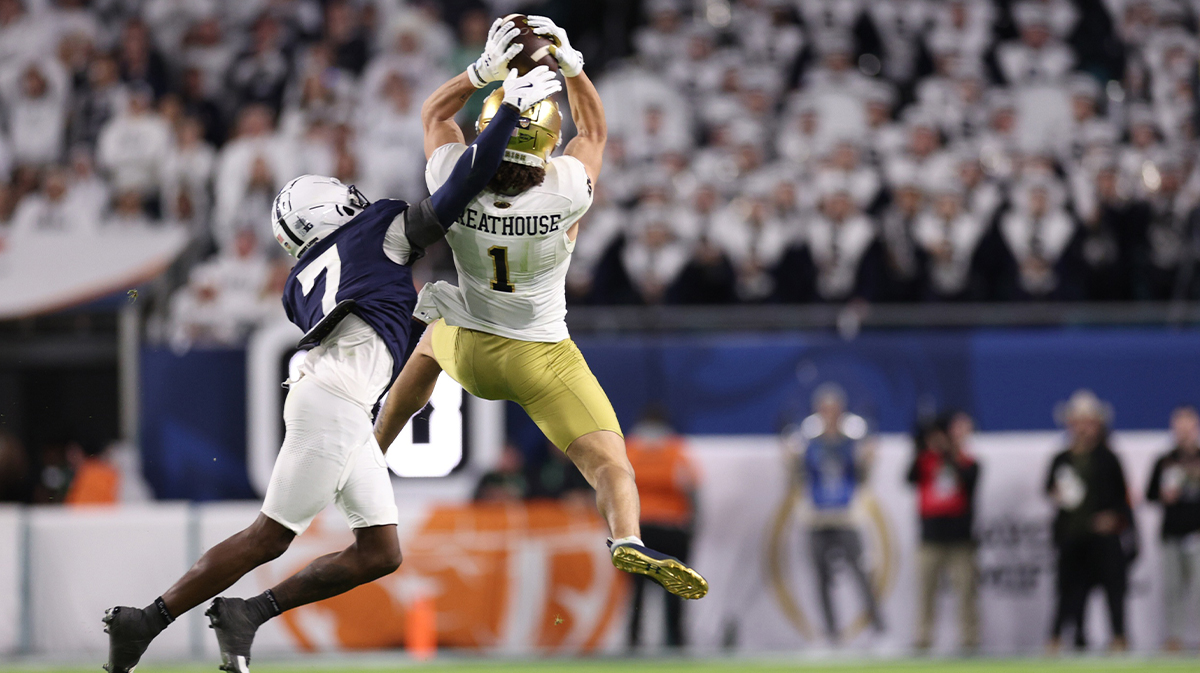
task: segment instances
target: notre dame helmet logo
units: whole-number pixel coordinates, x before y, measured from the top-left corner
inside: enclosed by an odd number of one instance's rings
[[[561,142],[562,114],[556,102],[548,98],[536,104],[522,113],[518,121],[518,125],[507,145],[504,160],[516,163],[533,166],[542,166]],[[482,133],[501,106],[503,99],[503,89],[497,88],[485,101],[479,118],[476,123],[476,131]]]

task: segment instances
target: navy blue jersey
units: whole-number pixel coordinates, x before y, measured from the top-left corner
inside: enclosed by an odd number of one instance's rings
[[[409,265],[394,263],[384,252],[384,238],[394,219],[410,207],[406,202],[395,200],[380,200],[369,205],[356,217],[306,251],[291,271],[284,289],[283,302],[288,318],[306,333],[299,347],[315,346],[352,312],[374,329],[387,345],[393,360],[392,381],[403,366],[410,336],[411,318],[417,297]]]

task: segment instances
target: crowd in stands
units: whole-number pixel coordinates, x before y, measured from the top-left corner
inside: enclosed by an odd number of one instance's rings
[[[581,40],[606,104],[610,133],[605,166],[569,275],[569,299],[577,304],[1002,300],[1163,300],[1200,294],[1193,218],[1200,199],[1200,172],[1195,171],[1199,1],[1189,0],[646,0],[604,5],[633,12],[625,40]],[[568,26],[585,4],[544,1],[308,0],[0,0],[0,235],[179,225],[194,234],[164,334],[182,343],[235,341],[273,312],[287,264],[266,234],[271,198],[288,179],[303,173],[325,173],[358,185],[368,197],[417,199],[425,194],[420,106],[426,95],[477,57],[492,17],[512,11],[546,12]],[[420,281],[454,274],[444,248],[421,263]],[[469,137],[475,102],[460,119]],[[612,45],[626,43],[629,53],[611,60]]]

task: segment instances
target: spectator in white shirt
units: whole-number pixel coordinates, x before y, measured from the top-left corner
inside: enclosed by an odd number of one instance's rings
[[[868,283],[862,283],[865,259],[876,238],[875,225],[856,209],[849,186],[843,176],[833,173],[824,172],[817,176],[816,187],[821,197],[819,212],[809,221],[807,229],[808,245],[816,270],[816,288],[818,297],[825,301],[843,301],[869,293]]]
[[[641,209],[634,215],[632,230],[635,234],[626,242],[622,255],[622,262],[627,275],[645,304],[659,304],[666,301],[668,291],[683,269],[689,259],[689,246],[676,238],[672,230],[670,210],[654,207]]]
[[[19,66],[24,61],[52,56],[56,42],[52,24],[43,17],[35,16],[29,11],[28,0],[0,0],[0,69]]]
[[[872,166],[862,161],[860,144],[855,138],[845,137],[837,140],[823,161],[822,170],[838,172],[844,177],[858,209],[865,212],[870,210],[880,195],[882,184],[878,171]]]
[[[204,220],[211,209],[210,198],[210,186],[217,153],[203,138],[204,129],[199,120],[193,117],[184,117],[176,126],[174,147],[166,157],[162,169],[163,198],[166,214],[177,219],[180,215],[175,209],[179,202],[181,192],[186,192],[189,208],[198,219]]]
[[[637,52],[644,62],[651,64],[664,62],[685,50],[687,38],[682,19],[683,2],[679,0],[650,0],[646,7],[646,13],[649,20],[648,25],[638,30],[632,38]]]
[[[44,172],[41,189],[37,192],[26,195],[18,205],[12,219],[12,231],[14,235],[27,235],[37,232],[83,234],[96,232],[98,223],[97,214],[81,206],[79,202],[70,200],[67,171],[59,167],[51,167]]]
[[[996,60],[1007,83],[1014,86],[1038,83],[1054,83],[1060,81],[1075,65],[1075,57],[1070,47],[1054,36],[1050,14],[1041,3],[1021,3],[1014,8],[1014,18],[1020,30],[1020,40],[1001,44],[996,51]]]
[[[925,210],[918,219],[913,230],[914,236],[927,257],[927,274],[929,295],[943,300],[967,298],[974,258],[988,225],[964,207],[964,190],[962,185],[952,180],[939,180],[926,190],[931,196],[931,207]]]
[[[105,215],[108,209],[111,192],[110,186],[96,174],[92,154],[86,147],[81,146],[72,149],[69,158],[70,162],[68,199],[75,204],[83,212],[90,213],[92,218],[99,219]]]
[[[269,219],[271,202],[278,191],[289,180],[299,174],[291,142],[274,133],[271,110],[265,106],[253,105],[243,110],[239,116],[236,138],[225,145],[219,153],[214,178],[215,203],[214,222],[214,234],[219,245],[231,240],[236,229],[243,224],[249,226]]]
[[[173,145],[172,133],[169,124],[152,108],[152,90],[140,85],[131,90],[126,110],[109,121],[101,131],[97,148],[97,162],[109,175],[116,190],[136,192],[148,201],[157,198],[163,169]]]
[[[43,166],[59,161],[63,153],[67,116],[68,85],[65,72],[56,61],[46,60],[20,66],[5,77],[2,88],[8,109],[8,130],[16,165]]]
[[[1050,298],[1062,284],[1058,266],[1075,234],[1076,224],[1064,206],[1065,196],[1063,188],[1052,175],[1044,174],[1026,175],[1014,189],[1013,201],[1014,208],[1001,219],[1000,232],[1004,242],[1016,263],[1016,278],[1019,295],[1034,298]]]
[[[794,239],[795,228],[774,215],[771,209],[769,187],[764,184],[752,185],[738,198],[731,202],[718,218],[715,226],[708,231],[708,238],[723,251],[732,263],[737,274],[737,294],[742,301],[757,302],[767,300],[776,290],[775,274],[776,268]]]
[[[138,191],[130,189],[116,194],[112,211],[104,222],[104,231],[134,231],[152,228],[159,223],[147,216],[142,196]]]

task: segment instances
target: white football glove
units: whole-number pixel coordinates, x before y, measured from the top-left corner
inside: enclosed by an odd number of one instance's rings
[[[512,21],[505,22],[501,19],[497,19],[490,28],[484,50],[475,63],[467,67],[467,74],[472,84],[477,88],[481,88],[490,82],[502,80],[507,75],[509,61],[524,49],[522,44],[511,44],[512,40],[521,33]]]
[[[565,77],[576,77],[582,72],[584,65],[584,58],[580,52],[571,47],[566,31],[559,27],[549,18],[542,16],[527,16],[527,22],[531,29],[538,35],[553,37],[560,44],[550,46],[549,50],[558,62],[561,71]]]
[[[547,66],[543,65],[534,68],[524,75],[518,76],[516,69],[510,70],[502,86],[504,91],[503,103],[510,105],[522,112],[555,93],[560,92],[563,86]]]

